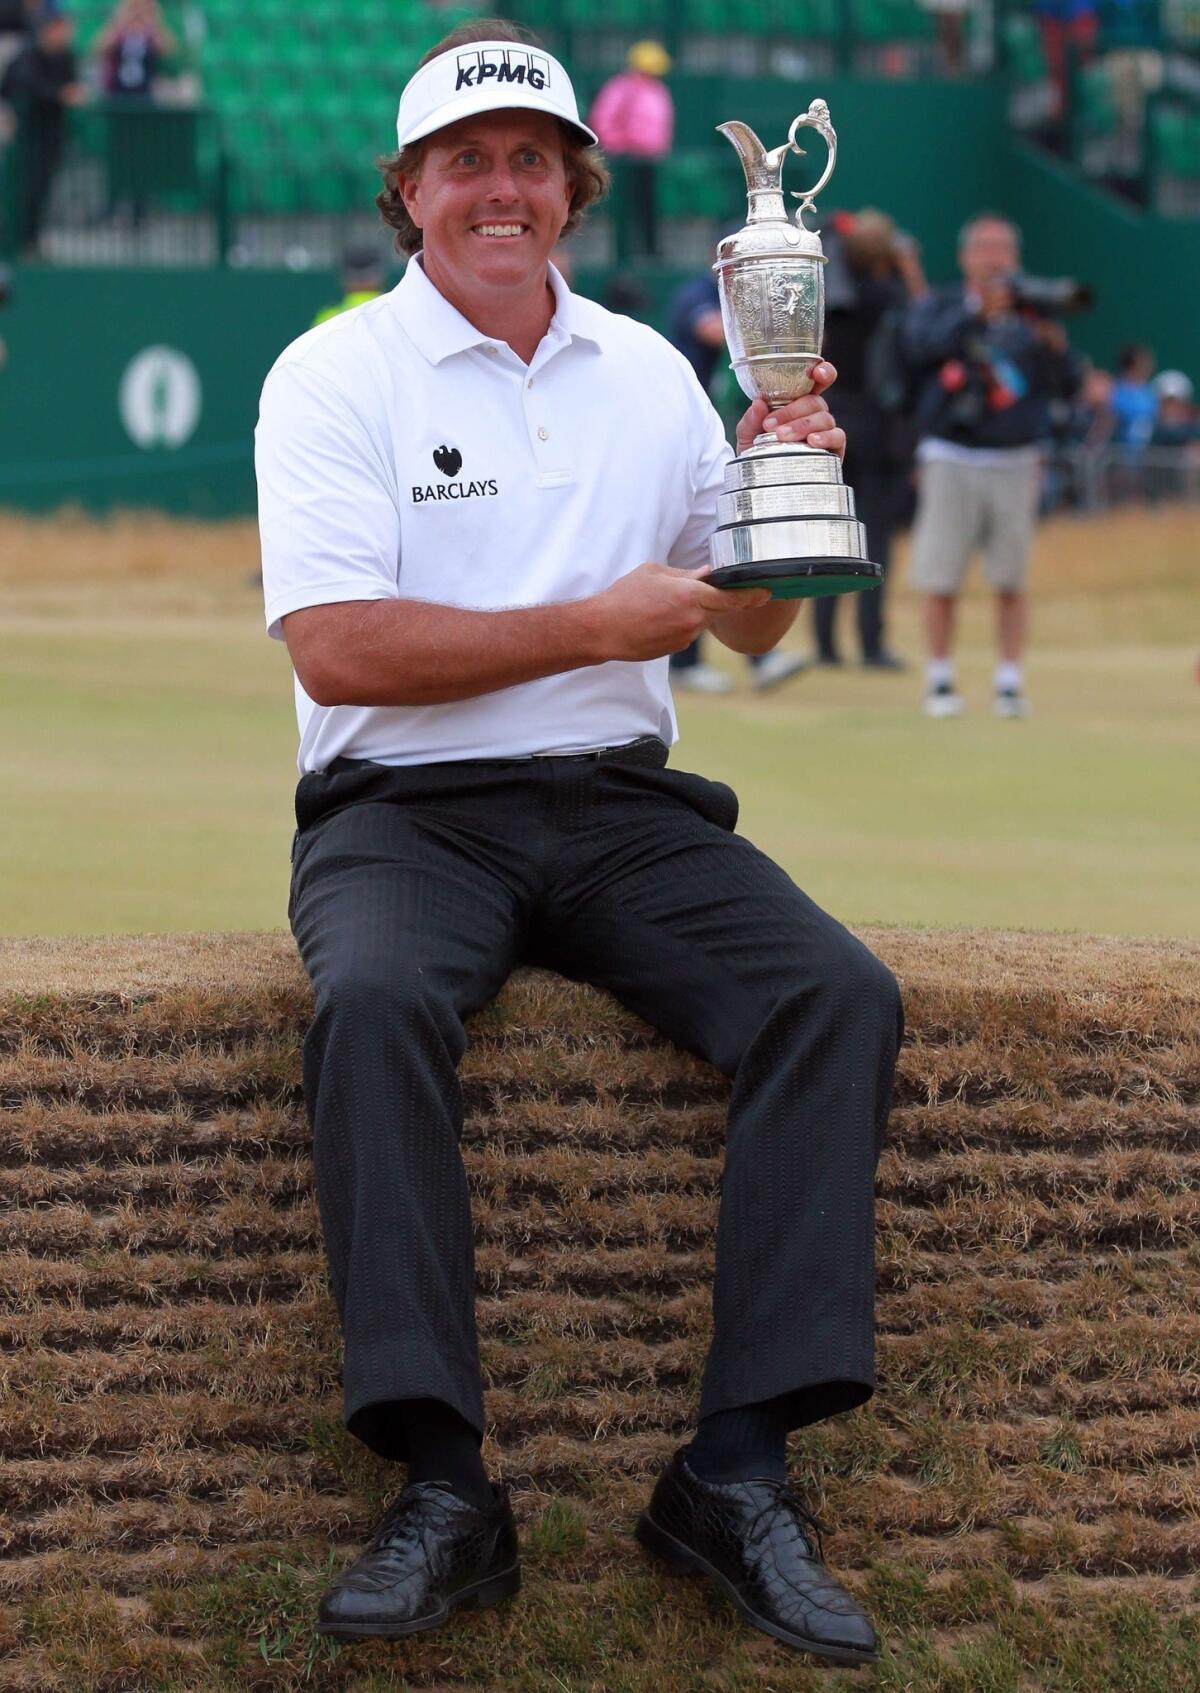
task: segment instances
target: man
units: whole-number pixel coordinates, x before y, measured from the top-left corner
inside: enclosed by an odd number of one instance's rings
[[[844,476],[853,489],[857,515],[866,528],[868,555],[884,572],[878,589],[853,595],[861,663],[876,670],[899,671],[907,666],[886,644],[884,607],[893,533],[902,521],[910,480],[914,441],[900,394],[883,390],[896,387],[897,372],[884,368],[883,354],[892,349],[905,307],[928,289],[915,243],[898,232],[891,217],[869,207],[857,213],[835,213],[823,235],[827,255],[825,352],[839,371],[839,410],[849,437]],[[813,604],[818,663],[837,666],[842,663],[835,636],[837,608],[845,595],[817,597]]]
[[[402,1636],[440,1623],[455,1604],[492,1605],[519,1587],[518,1540],[507,1493],[484,1474],[471,1215],[460,1149],[463,1022],[525,960],[601,985],[734,1078],[715,1259],[714,1328],[696,1442],[670,1462],[637,1529],[644,1543],[735,1591],[749,1620],[791,1644],[849,1663],[874,1657],[871,1624],[821,1564],[809,1514],[785,1483],[787,1430],[859,1404],[872,1394],[872,1175],[886,1118],[901,1015],[891,974],[734,830],[737,801],[729,788],[664,766],[675,723],[666,679],[668,655],[706,628],[739,651],[769,648],[794,614],[756,589],[728,596],[702,580],[728,446],[687,364],[654,331],[571,295],[547,259],[606,181],[563,67],[513,26],[490,20],[460,26],[428,55],[403,92],[380,205],[410,263],[393,292],[306,333],[283,354],[265,384],[256,447],[268,628],[285,639],[295,668],[301,746],[290,919],[316,998],[302,1063],[322,1221],[343,1332],[346,1426],[379,1455],[408,1462],[407,1482],[363,1554],[325,1594],[318,1624],[325,1634]],[[817,391],[777,413],[784,434],[841,451],[844,438]],[[743,439],[769,422],[760,403],[745,415]]]
[[[626,68],[608,80],[599,90],[589,112],[589,122],[606,154],[617,162],[618,217],[616,231],[619,262],[623,263],[636,258],[655,258],[658,254],[658,220],[656,198],[657,163],[671,152],[674,134],[674,102],[664,79],[672,64],[668,53],[658,41],[644,40],[635,43],[627,55]]]
[[[313,319],[313,328],[378,296],[385,286],[385,267],[379,254],[372,246],[365,244],[352,244],[344,250],[341,268],[342,297],[334,304],[322,308]]]
[[[87,91],[79,78],[73,42],[74,27],[72,19],[63,13],[46,16],[37,27],[36,35],[11,60],[0,83],[0,95],[16,110],[18,127],[16,141],[23,175],[19,241],[23,257],[36,257],[46,208],[63,151],[67,109],[85,103]]]
[[[1013,285],[1019,264],[1019,240],[1015,226],[996,214],[984,213],[967,222],[960,235],[958,253],[964,283],[936,290],[911,306],[901,339],[917,383],[916,413],[920,482],[912,552],[912,583],[925,594],[925,625],[928,655],[924,710],[940,719],[963,711],[951,654],[957,599],[973,551],[982,550],[985,576],[996,592],[998,657],[992,702],[997,715],[1014,720],[1028,715],[1021,668],[1027,619],[1025,584],[1041,485],[1041,444],[1049,434],[1049,400],[1068,397],[1079,381],[1060,323],[1019,313]]]

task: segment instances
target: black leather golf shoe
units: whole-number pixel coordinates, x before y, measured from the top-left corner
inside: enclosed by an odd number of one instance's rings
[[[678,1572],[705,1574],[723,1591],[750,1623],[788,1645],[849,1666],[877,1661],[878,1639],[863,1609],[824,1567],[819,1526],[787,1484],[771,1478],[712,1484],[694,1474],[678,1450],[656,1485],[649,1505],[635,1527],[637,1540]]]
[[[368,1549],[334,1580],[320,1602],[317,1633],[338,1638],[400,1637],[440,1626],[455,1607],[486,1608],[516,1593],[521,1585],[516,1526],[506,1488],[493,1482],[494,1505],[482,1510],[460,1498],[445,1481],[424,1481],[408,1485],[383,1515]]]

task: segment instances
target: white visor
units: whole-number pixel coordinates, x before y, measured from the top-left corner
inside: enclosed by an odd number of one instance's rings
[[[510,108],[541,110],[569,124],[588,144],[596,144],[597,136],[580,121],[574,89],[562,65],[543,49],[506,41],[481,41],[442,53],[415,72],[401,94],[397,118],[397,139],[401,148],[461,119],[482,112]]]

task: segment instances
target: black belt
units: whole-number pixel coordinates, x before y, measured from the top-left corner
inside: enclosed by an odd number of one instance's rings
[[[608,760],[662,766],[668,758],[668,746],[657,736],[645,736],[632,741],[573,754],[532,754],[464,760],[439,761],[439,766],[450,767],[454,763],[511,765],[516,763],[551,764]],[[326,768],[325,774],[368,768],[391,768],[410,769],[414,766],[391,767],[378,761],[337,757]]]

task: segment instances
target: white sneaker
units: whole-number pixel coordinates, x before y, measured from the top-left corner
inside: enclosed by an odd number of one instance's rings
[[[722,694],[732,691],[735,685],[731,677],[714,667],[702,663],[672,670],[670,674],[672,687],[708,694]]]
[[[1018,689],[1010,688],[1008,689],[996,689],[993,698],[993,708],[996,715],[1001,718],[1014,719],[1026,718],[1030,715],[1031,709],[1028,702]]]
[[[923,709],[926,715],[933,718],[944,718],[959,715],[963,711],[964,701],[952,682],[943,682],[927,689],[923,701]]]
[[[670,687],[683,687],[693,694],[726,694],[733,689],[733,677],[725,675],[723,670],[714,669],[712,664],[688,664],[683,669],[670,671]]]
[[[774,688],[804,670],[808,661],[801,655],[776,649],[766,654],[752,669],[751,685],[755,690],[764,691]]]

